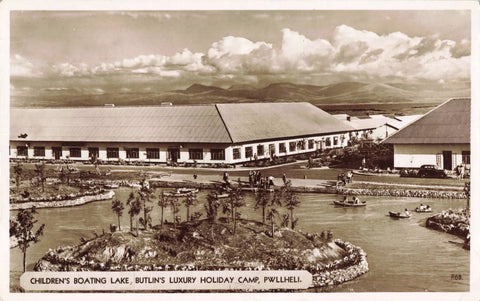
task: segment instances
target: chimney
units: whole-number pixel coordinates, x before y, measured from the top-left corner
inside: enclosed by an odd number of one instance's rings
[[[347,121],[351,121],[351,116],[349,115],[347,115],[346,119]]]

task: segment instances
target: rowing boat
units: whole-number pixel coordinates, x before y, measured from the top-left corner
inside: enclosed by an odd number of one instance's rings
[[[360,203],[355,204],[355,203],[346,202],[340,201],[334,201],[334,205],[338,206],[347,207],[362,207],[366,206],[366,202],[364,201]]]
[[[397,218],[410,218],[410,215],[406,215],[399,212],[397,212],[389,211],[389,213],[390,217]]]

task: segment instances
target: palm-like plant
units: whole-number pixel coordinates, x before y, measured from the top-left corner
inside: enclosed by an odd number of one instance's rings
[[[127,205],[129,206],[128,215],[129,213],[130,223],[130,228],[132,231],[133,227],[133,218],[140,213],[141,209],[141,205],[139,199],[137,198],[135,198],[135,196],[133,192],[131,192],[127,201]]]
[[[33,228],[37,221],[34,216],[36,214],[35,207],[29,209],[20,209],[15,220],[10,222],[10,230],[11,236],[15,236],[17,238],[18,246],[23,254],[23,270],[25,273],[26,267],[26,256],[27,250],[31,243],[36,243],[40,240],[40,236],[42,236],[45,225],[46,224],[42,224],[34,233]]]
[[[241,207],[245,206],[245,202],[242,195],[240,186],[237,187],[232,189],[229,196],[229,200],[231,211],[231,215],[233,222],[233,234],[235,234],[236,230],[237,215],[239,215],[240,214],[236,211]]]
[[[262,208],[262,223],[266,224],[265,223],[266,215],[266,209],[270,202],[269,193],[264,187],[260,188],[256,194],[256,198],[255,209]]]
[[[179,200],[177,196],[172,196],[170,199],[170,204],[172,211],[173,216],[174,228],[176,228],[177,222],[177,217],[176,215],[179,211]]]
[[[191,206],[193,206],[196,202],[196,197],[193,193],[189,193],[183,200],[183,203],[186,208],[186,221],[188,222],[190,219],[190,214],[189,210]]]
[[[118,220],[118,225],[120,232],[121,230],[120,217],[121,217],[123,213],[124,207],[123,203],[117,199],[113,199],[112,202],[112,207],[111,207],[113,211],[117,216]]]
[[[291,181],[287,181],[283,187],[282,188],[283,198],[284,196],[285,202],[285,206],[290,212],[290,216],[291,228],[294,229],[295,225],[296,225],[298,221],[299,220],[294,218],[294,209],[298,207],[301,203],[298,198],[297,194],[292,190],[291,185]]]
[[[274,208],[270,208],[267,214],[267,220],[269,220],[271,224],[271,229],[272,237],[274,236],[275,226],[275,221],[274,223],[275,218],[279,216],[279,212]]]
[[[163,228],[164,214],[164,210],[168,205],[170,202],[169,198],[164,193],[164,191],[161,191],[160,196],[158,202],[158,204],[161,209],[161,228]]]
[[[17,162],[17,164],[18,165],[14,166],[14,171],[15,175],[16,185],[17,191],[18,191],[21,179],[21,178],[23,171],[22,167],[20,163],[21,162]]]
[[[35,171],[38,177],[41,184],[42,190],[43,193],[44,191],[44,184],[46,180],[45,171],[45,163],[43,162],[40,164],[35,164]]]
[[[149,186],[148,182],[145,177],[141,182],[141,186],[142,186],[138,192],[140,200],[142,204],[143,210],[143,218],[140,218],[140,220],[143,225],[145,230],[149,229],[148,228],[148,224],[150,223],[151,219],[150,215],[148,213],[152,211],[152,207],[147,205],[149,204],[147,203],[151,203],[153,198],[154,198],[153,191]]]
[[[216,220],[218,212],[218,208],[220,207],[220,203],[216,195],[213,191],[210,191],[206,198],[207,202],[204,206],[205,210],[206,210],[207,218],[209,221],[211,225],[211,231],[212,241],[214,241],[214,225],[216,224]]]

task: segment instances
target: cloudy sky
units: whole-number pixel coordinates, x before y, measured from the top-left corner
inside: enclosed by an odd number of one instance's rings
[[[166,12],[152,11],[93,11],[71,12],[11,11],[10,67],[12,96],[21,91],[57,91],[71,89],[86,93],[166,91],[185,88],[194,83],[199,83],[224,87],[239,84],[262,86],[275,82],[289,82],[320,85],[343,81],[389,82],[432,81],[445,83],[470,79],[470,11],[444,11],[170,11]]]

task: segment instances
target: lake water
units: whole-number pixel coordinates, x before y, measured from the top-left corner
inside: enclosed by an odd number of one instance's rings
[[[332,201],[341,199],[339,195],[318,194],[300,194],[301,205],[294,213],[299,219],[298,229],[308,232],[319,232],[330,229],[335,237],[350,242],[363,248],[366,252],[370,269],[368,273],[352,281],[327,290],[337,292],[389,292],[412,291],[469,291],[469,276],[470,252],[462,249],[460,245],[450,243],[449,240],[460,241],[458,237],[428,229],[424,225],[428,214],[413,214],[412,218],[396,220],[387,216],[389,210],[399,211],[408,208],[412,210],[421,203],[428,204],[433,207],[433,213],[449,208],[465,207],[465,200],[398,198],[374,197],[361,197],[369,203],[364,208],[343,208],[333,206]],[[110,201],[102,201],[71,208],[39,209],[37,216],[38,222],[46,224],[45,233],[40,242],[31,246],[27,252],[27,266],[30,271],[35,261],[41,258],[49,249],[62,245],[77,245],[81,237],[92,238],[94,232],[108,231],[110,223],[117,223],[117,217],[112,213]],[[247,206],[239,211],[244,215],[261,221],[261,210],[254,211],[253,195],[246,193]],[[18,248],[11,249],[11,271],[20,271],[22,267],[22,255]],[[160,208],[155,204],[152,214],[153,224],[160,223]],[[130,189],[120,189],[116,191],[118,199],[126,201]],[[122,225],[129,225],[129,220],[126,209],[121,220]],[[165,209],[164,218],[172,220],[171,210]],[[193,211],[204,212],[202,204],[198,204]],[[199,192],[199,200],[205,200],[206,192]],[[452,274],[461,275],[462,280],[452,280]],[[180,211],[181,218],[185,219],[185,208]],[[15,217],[16,212],[10,214]]]

